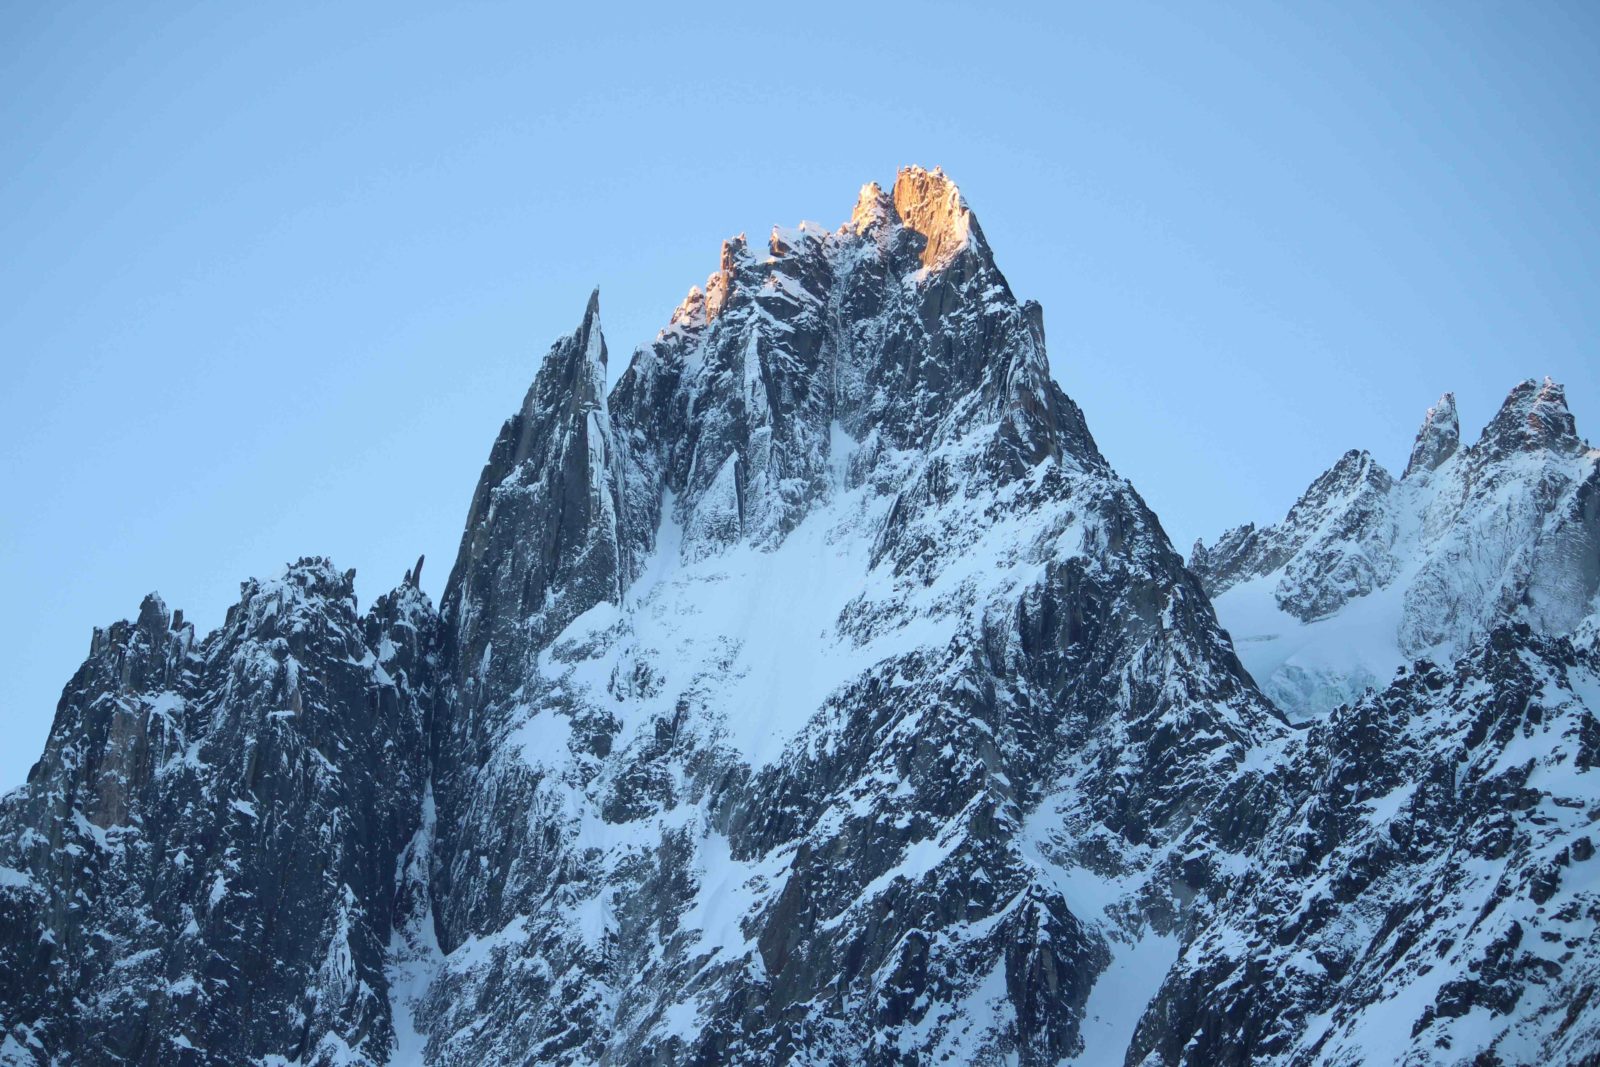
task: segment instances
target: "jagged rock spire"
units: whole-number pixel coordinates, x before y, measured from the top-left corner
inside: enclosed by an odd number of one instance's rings
[[[582,321],[576,335],[577,347],[581,355],[582,390],[584,394],[580,401],[586,406],[604,406],[605,400],[606,369],[608,358],[599,316],[599,288],[592,289]]]
[[[947,265],[955,255],[972,244],[982,245],[981,232],[957,186],[937,167],[930,171],[918,166],[907,166],[898,172],[892,195],[893,207],[902,224],[927,239],[919,257],[925,269],[936,270]],[[862,210],[858,200],[857,214]]]
[[[696,329],[705,325],[708,321],[705,292],[697,285],[691,287],[683,300],[674,310],[669,320],[669,324],[663,334],[675,328],[686,329]]]
[[[864,234],[876,226],[880,226],[894,216],[894,206],[892,198],[874,181],[862,186],[848,226],[850,230],[859,235]]]
[[[1567,406],[1563,387],[1547,376],[1542,383],[1527,379],[1513,388],[1496,415],[1484,430],[1476,448],[1488,458],[1497,458],[1514,452],[1546,449],[1567,454],[1577,453],[1583,447],[1576,431],[1575,421]]]
[[[722,312],[732,293],[738,268],[752,259],[746,235],[742,233],[723,242],[720,250],[719,269],[708,278],[703,301],[704,316],[707,321],[716,319]]]
[[[601,329],[597,289],[589,298],[579,329],[554,345],[541,366],[518,413],[505,421],[474,495],[458,557],[446,588],[443,613],[462,627],[461,643],[468,667],[488,648],[516,659],[593,604],[620,596],[620,562],[617,534],[619,499],[606,390],[607,349]]]
[[[1428,410],[1416,437],[1409,461],[1402,477],[1410,477],[1413,473],[1432,472],[1457,452],[1460,443],[1459,424],[1454,393],[1447,392]]]

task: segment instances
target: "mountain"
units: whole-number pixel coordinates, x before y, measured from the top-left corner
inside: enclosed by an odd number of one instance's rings
[[[452,647],[435,735],[437,827],[432,868],[440,975],[414,1005],[413,1022],[440,1063],[572,1058],[626,1062],[718,1062],[801,1050],[841,1061],[944,1054],[1052,1061],[1077,1050],[1089,987],[1119,949],[1100,910],[1073,899],[1072,881],[1112,876],[1143,887],[1261,743],[1284,730],[1226,649],[1203,595],[1140,498],[1104,463],[1077,409],[1049,380],[1039,308],[1014,299],[959,191],[938,172],[904,171],[891,194],[867,186],[847,226],[774,231],[763,253],[738,238],[724,245],[719,268],[602,398],[606,352],[593,300],[576,334],[554,347],[487,464],[442,609]]]
[[[0,1063],[209,1063],[341,1061],[364,1055],[379,1063],[394,1038],[384,975],[396,898],[393,858],[412,834],[427,783],[426,722],[437,617],[415,586],[406,584],[359,616],[349,573],[321,559],[302,559],[274,581],[248,581],[222,626],[204,639],[154,595],[145,599],[136,621],[95,631],[88,659],[65,688],[44,753],[24,785],[0,803]]]
[[[97,637],[62,699],[43,759],[0,807],[0,1064],[762,1064],[1355,1062],[1373,1034],[1409,1062],[1600,1056],[1591,1016],[1600,896],[1592,871],[1600,685],[1588,640],[1503,627],[1308,729],[1291,726],[1252,681],[1205,593],[1214,572],[1186,567],[1147,505],[1097,450],[1082,413],[1049,377],[1041,308],[1014,297],[965,198],[942,172],[904,168],[890,191],[868,184],[843,227],[775,229],[761,250],[739,236],[611,386],[598,295],[546,357],[493,443],[438,610],[416,587],[421,565],[362,615],[347,572],[308,558],[269,582],[249,582],[221,629],[203,639],[156,600]],[[1375,473],[1348,482],[1381,511]]]
[[[1317,714],[1386,682],[1398,668],[1421,656],[1446,662],[1498,625],[1521,620],[1544,634],[1571,634],[1600,608],[1600,453],[1579,438],[1561,386],[1548,380],[1517,384],[1475,444],[1462,447],[1453,394],[1428,410],[1404,474],[1398,480],[1364,452],[1350,451],[1314,481],[1280,524],[1263,528],[1247,525],[1230,530],[1209,547],[1197,542],[1190,560],[1255,679],[1293,718]]]

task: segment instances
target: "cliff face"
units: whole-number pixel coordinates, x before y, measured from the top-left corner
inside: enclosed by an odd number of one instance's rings
[[[598,298],[549,353],[491,449],[438,614],[414,577],[359,616],[347,577],[319,559],[247,586],[223,628],[202,640],[155,601],[96,638],[28,784],[0,804],[0,1064],[1342,1062],[1379,1027],[1401,1059],[1445,1063],[1486,1050],[1585,1056],[1600,1038],[1551,1006],[1587,996],[1594,959],[1584,797],[1599,757],[1593,651],[1524,629],[1499,630],[1457,662],[1423,666],[1309,731],[1292,730],[1251,681],[1205,594],[1273,573],[1295,576],[1284,610],[1315,620],[1392,585],[1408,564],[1390,534],[1397,483],[1360,452],[1346,456],[1272,536],[1232,535],[1185,567],[1150,510],[1098,452],[1081,413],[1049,378],[1040,307],[1015,300],[964,197],[941,172],[906,168],[890,191],[867,185],[844,227],[775,229],[761,252],[740,236],[609,390]],[[1546,389],[1522,399],[1488,446],[1455,447],[1453,410],[1434,409],[1403,482],[1478,479],[1527,454],[1588,463]],[[1487,885],[1498,901],[1487,926],[1468,914]],[[1567,580],[1535,556],[1530,583]]]

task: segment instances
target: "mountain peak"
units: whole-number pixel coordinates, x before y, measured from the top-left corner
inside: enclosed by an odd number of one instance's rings
[[[1186,571],[1152,510],[1099,453],[1076,404],[1050,379],[1040,305],[1015,299],[957,188],[939,171],[905,168],[891,194],[868,185],[849,228],[786,227],[725,243],[714,283],[691,294],[607,393],[598,292],[547,354],[484,464],[439,611],[417,586],[424,560],[361,615],[351,573],[318,556],[246,586],[223,627],[202,640],[156,597],[103,631],[62,695],[43,758],[0,802],[0,1063],[269,1063],[772,1062],[1354,1062],[1379,1038],[1398,1061],[1589,1062],[1600,1054],[1600,1019],[1575,1016],[1599,981],[1592,938],[1597,659],[1554,635],[1595,617],[1600,455],[1539,452],[1478,464],[1476,447],[1403,488],[1365,451],[1346,452],[1275,526],[1235,528]],[[1378,685],[1415,652],[1431,658],[1320,722],[1291,732],[1251,678],[1276,679],[1299,706]],[[1559,386],[1517,392],[1503,434],[1570,431]],[[1378,902],[1399,919],[1379,955],[1352,938]],[[1424,422],[1424,436],[1455,439],[1454,403],[1447,395]],[[1235,644],[1204,592],[1244,608]],[[1508,619],[1452,668],[1460,642]]]
[[[1527,452],[1545,449],[1565,453],[1576,453],[1582,446],[1576,431],[1575,421],[1567,406],[1564,387],[1547,376],[1542,383],[1530,378],[1515,386],[1482,434],[1477,447],[1491,457],[1500,457],[1515,452]]]
[[[674,310],[669,321],[669,328],[673,326],[691,328],[705,325],[707,321],[705,292],[697,285],[691,287],[683,300]]]
[[[937,269],[945,265],[979,233],[976,222],[956,184],[937,167],[930,171],[918,166],[907,166],[898,172],[892,195],[893,208],[904,226],[927,239],[920,257],[924,268]]]
[[[164,601],[158,592],[151,592],[144,597],[141,603],[137,623],[139,627],[155,632],[163,631],[168,628],[170,617]]]
[[[1437,469],[1459,449],[1459,422],[1454,394],[1447,391],[1426,413],[1416,437],[1410,459],[1402,477],[1409,477],[1414,473],[1424,473]]]
[[[607,366],[607,353],[600,324],[599,305],[599,288],[595,287],[591,292],[578,333],[578,341],[586,361],[603,369]]]
[[[734,285],[735,272],[741,264],[751,258],[746,235],[742,233],[722,242],[719,257],[719,269],[707,279],[703,305],[705,320],[709,322],[719,316],[726,304]]]
[[[442,609],[459,629],[465,664],[474,665],[474,698],[481,706],[505,697],[516,686],[498,684],[540,641],[554,635],[590,606],[618,596],[617,492],[606,385],[607,355],[596,292],[590,296],[579,329],[555,342],[545,357],[517,413],[503,424],[475,490],[457,559],[446,585]]]
[[[849,223],[849,229],[859,235],[889,219],[893,216],[894,207],[892,199],[874,180],[862,186]]]

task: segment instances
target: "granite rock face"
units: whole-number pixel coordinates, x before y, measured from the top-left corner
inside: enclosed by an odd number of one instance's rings
[[[1428,409],[1413,446],[1404,477],[1432,472],[1456,453],[1460,447],[1460,434],[1454,394],[1446,392],[1435,406]]]
[[[1096,448],[1082,414],[1049,377],[1041,309],[1015,298],[961,192],[939,171],[905,168],[890,191],[868,184],[844,226],[776,228],[760,250],[739,236],[609,389],[598,297],[549,353],[490,451],[438,613],[416,587],[421,567],[361,616],[347,575],[316,559],[246,588],[223,628],[201,640],[156,601],[96,638],[28,784],[0,804],[0,1064],[1341,1063],[1378,1027],[1398,1057],[1431,1064],[1484,1055],[1582,1058],[1600,1047],[1583,1005],[1593,993],[1595,904],[1585,879],[1600,753],[1593,648],[1528,629],[1497,629],[1458,662],[1425,664],[1310,730],[1294,730],[1252,682],[1206,596],[1250,574],[1286,574],[1285,612],[1321,621],[1398,580],[1395,494],[1414,479],[1489,478],[1519,455],[1588,463],[1552,386],[1520,397],[1489,445],[1456,448],[1453,409],[1436,408],[1400,484],[1360,452],[1344,457],[1279,529],[1236,532],[1185,567],[1156,518]],[[1583,511],[1567,536],[1578,559],[1587,551]],[[1567,580],[1538,557],[1530,583]]]

